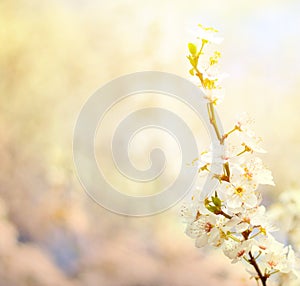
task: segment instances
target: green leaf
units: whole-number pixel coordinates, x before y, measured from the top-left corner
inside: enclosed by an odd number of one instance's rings
[[[188,48],[190,52],[192,55],[196,55],[197,51],[197,46],[196,45],[192,43],[188,43]]]
[[[217,197],[212,197],[212,201],[216,207],[220,208],[222,204],[221,200]]]
[[[209,205],[206,206],[206,207],[209,211],[213,213],[217,213],[219,210],[217,207]]]

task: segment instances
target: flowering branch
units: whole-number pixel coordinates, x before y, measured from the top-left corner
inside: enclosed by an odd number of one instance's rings
[[[225,134],[221,134],[215,115],[215,106],[220,103],[223,97],[223,90],[220,84],[223,76],[218,72],[218,63],[221,56],[220,52],[216,51],[209,55],[205,51],[207,46],[220,43],[222,39],[217,36],[217,30],[199,25],[200,29],[198,39],[201,44],[188,43],[189,54],[187,57],[191,65],[190,74],[197,79],[196,83],[203,92],[207,101],[207,109],[210,120],[220,144],[225,146],[226,154],[219,157],[217,161],[223,163],[223,169],[221,173],[212,175],[220,181],[213,195],[208,193],[204,200],[201,200],[197,193],[193,194],[191,201],[183,207],[182,214],[187,224],[186,233],[195,240],[196,247],[201,247],[209,245],[222,249],[225,255],[232,260],[232,263],[245,262],[245,266],[251,276],[265,286],[269,278],[276,273],[281,273],[290,277],[297,275],[295,269],[295,257],[291,245],[287,247],[275,240],[271,233],[277,229],[271,223],[265,207],[261,205],[262,198],[261,194],[257,189],[259,185],[274,185],[272,174],[263,164],[260,158],[255,154],[266,152],[260,146],[261,139],[255,135],[251,128],[252,121],[245,115],[240,116],[232,129]],[[212,161],[212,151],[204,151],[192,164],[198,163],[199,173],[210,172]],[[232,146],[230,139],[237,134],[240,143]]]

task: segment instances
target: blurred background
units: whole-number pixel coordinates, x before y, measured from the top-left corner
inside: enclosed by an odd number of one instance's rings
[[[266,204],[276,200],[278,194],[288,188],[300,188],[298,180],[300,172],[299,98],[300,82],[300,2],[296,0],[210,1],[157,1],[120,0],[110,1],[57,0],[49,1],[1,0],[0,5],[0,243],[0,286],[47,285],[100,285],[149,286],[170,285],[175,286],[216,285],[256,285],[242,268],[232,267],[222,254],[194,248],[193,241],[184,235],[184,227],[178,215],[179,205],[159,215],[143,218],[129,218],[110,213],[95,203],[86,195],[76,177],[72,159],[72,135],[78,112],[86,100],[96,89],[112,79],[127,73],[146,70],[166,71],[189,79],[189,67],[186,57],[189,32],[197,23],[218,28],[225,40],[219,49],[223,52],[222,70],[231,76],[225,81],[226,97],[218,111],[226,131],[230,128],[238,112],[247,111],[256,121],[256,131],[264,140],[264,148],[269,151],[263,158],[273,172],[277,187],[264,189]],[[135,101],[135,106],[144,106],[157,101],[149,95]],[[188,118],[197,133],[199,121]],[[97,156],[108,156],[100,152]]]

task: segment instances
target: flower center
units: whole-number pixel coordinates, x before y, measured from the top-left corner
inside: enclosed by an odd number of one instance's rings
[[[241,187],[237,187],[235,190],[235,194],[240,195],[238,196],[242,196],[245,191],[246,190]]]
[[[244,170],[245,174],[244,172],[244,177],[249,180],[251,180],[253,176],[253,175],[249,170],[249,169],[245,167]]]
[[[245,254],[245,250],[242,250],[237,253],[237,257],[239,257],[239,258],[243,256]]]
[[[278,264],[276,262],[272,261],[268,261],[269,266],[272,268],[276,266]]]
[[[207,222],[204,227],[205,232],[208,233],[210,232],[213,227],[213,225],[211,223]]]

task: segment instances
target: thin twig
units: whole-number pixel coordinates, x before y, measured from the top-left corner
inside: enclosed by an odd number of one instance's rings
[[[255,269],[257,273],[259,278],[261,281],[263,286],[266,286],[267,276],[263,275],[256,261],[251,252],[250,250],[249,255],[250,257],[249,262]]]

